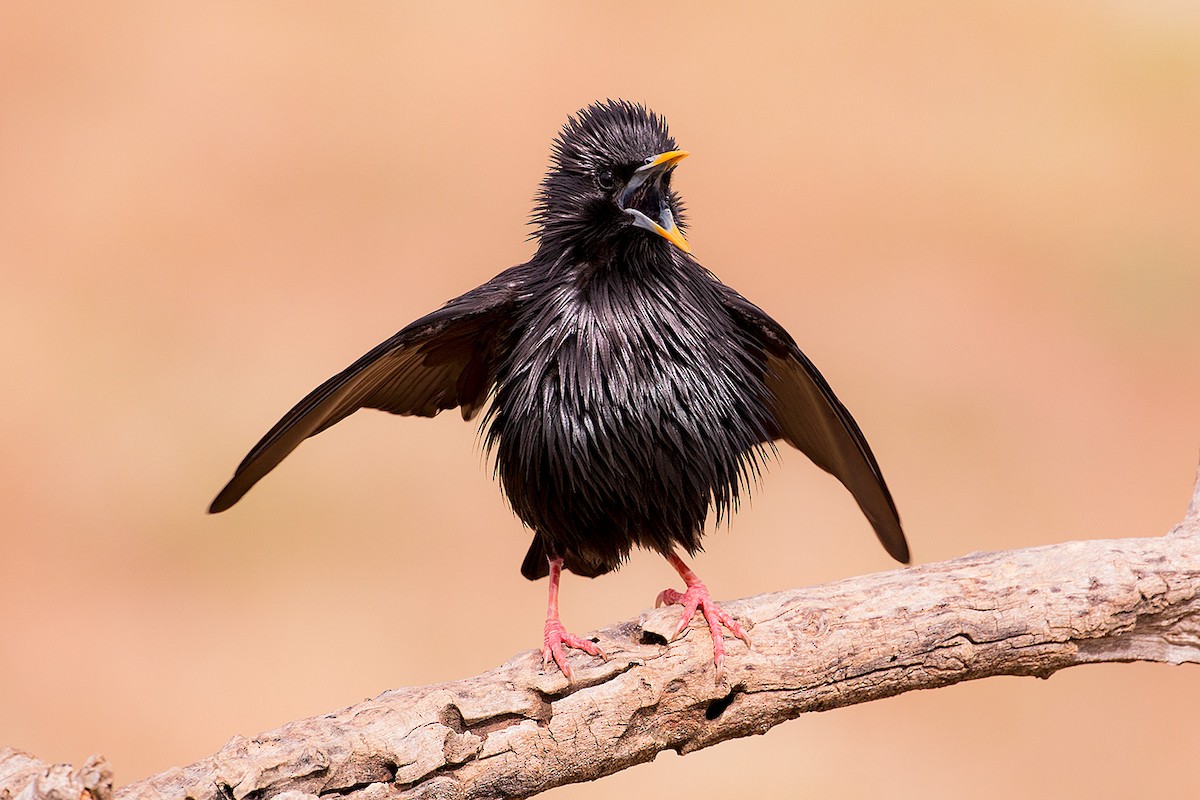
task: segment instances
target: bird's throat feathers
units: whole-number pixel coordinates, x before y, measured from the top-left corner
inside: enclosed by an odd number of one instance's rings
[[[551,270],[565,279],[587,286],[596,282],[629,281],[645,283],[648,290],[663,282],[674,283],[670,276],[683,272],[704,272],[701,267],[663,238],[639,230],[629,235],[614,237],[594,237],[584,234],[574,238],[568,246],[556,237],[544,238],[534,260],[551,264]]]

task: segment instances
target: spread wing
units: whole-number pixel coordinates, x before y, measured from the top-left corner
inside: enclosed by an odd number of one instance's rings
[[[860,428],[812,362],[802,353],[786,330],[764,312],[731,289],[722,285],[722,300],[745,332],[761,346],[765,362],[765,383],[770,396],[767,400],[777,428],[775,434],[803,452],[818,466],[836,477],[849,490],[872,525],[880,541],[891,556],[904,564],[909,562],[909,551],[895,505],[876,460]]]
[[[210,506],[210,514],[228,509],[307,438],[321,432],[361,408],[379,409],[395,414],[433,417],[443,410],[460,407],[464,420],[472,419],[484,405],[495,379],[495,366],[503,350],[508,327],[527,282],[528,268],[524,265],[510,269],[404,328],[312,391],[292,409],[254,446]]]

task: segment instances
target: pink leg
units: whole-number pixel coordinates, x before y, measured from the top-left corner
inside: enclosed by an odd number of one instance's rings
[[[712,601],[708,588],[699,578],[673,551],[666,558],[686,584],[686,591],[682,593],[669,588],[660,593],[656,601],[656,607],[663,605],[680,604],[684,606],[684,612],[671,638],[676,638],[689,624],[696,611],[700,610],[708,624],[712,638],[717,682],[722,681],[725,651],[721,626],[726,628],[749,647],[752,643],[742,626],[731,616]]]
[[[572,679],[572,673],[567,663],[564,646],[582,650],[592,655],[607,658],[601,648],[591,641],[568,633],[559,618],[558,595],[563,559],[549,557],[549,597],[546,620],[544,629],[543,666],[547,669],[552,658],[568,681]]]

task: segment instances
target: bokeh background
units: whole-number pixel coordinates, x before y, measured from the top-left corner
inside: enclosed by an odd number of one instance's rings
[[[205,516],[205,506],[252,443],[305,392],[409,321],[530,255],[526,217],[554,135],[568,113],[600,97],[647,101],[693,154],[677,173],[699,259],[790,328],[858,417],[885,468],[919,561],[1075,539],[1163,534],[1185,511],[1200,444],[1200,5],[1187,0],[1007,3],[970,2],[717,4],[517,3],[446,7],[427,3],[69,3],[12,1],[0,5],[0,565],[0,741],[57,761],[106,753],[122,783],[211,754],[235,733],[248,735],[394,688],[478,674],[539,641],[545,588],[517,575],[528,538],[494,486],[474,429],[450,413],[431,421],[364,412],[305,445],[229,514]],[[759,736],[552,793],[559,800],[685,792],[691,797],[1155,797],[1195,792],[1200,668],[1130,664],[1074,668],[1045,681],[999,678],[806,717]],[[892,567],[846,492],[790,450],[728,530],[715,531],[696,567],[720,597],[732,598]],[[565,583],[564,616],[580,632],[637,615],[674,576],[663,561],[644,553],[614,576]]]

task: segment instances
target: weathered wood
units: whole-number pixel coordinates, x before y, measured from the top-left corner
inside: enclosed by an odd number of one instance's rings
[[[93,755],[77,770],[66,764],[47,764],[21,751],[6,747],[0,749],[0,800],[110,800],[112,793],[112,771],[102,756]]]
[[[668,648],[663,643],[679,612],[671,607],[650,612],[596,634],[610,658],[606,663],[576,652],[571,657],[577,680],[569,685],[556,670],[543,674],[539,654],[530,651],[479,677],[448,683],[395,690],[340,711],[291,723],[249,739],[236,737],[209,759],[120,788],[116,800],[169,797],[220,800],[275,797],[298,798],[332,793],[363,800],[386,798],[503,798],[528,796],[563,784],[594,779],[646,761],[667,748],[685,753],[729,739],[759,733],[798,715],[994,675],[1048,676],[1063,667],[1106,661],[1200,662],[1200,481],[1186,519],[1168,535],[1155,538],[1084,541],[996,553],[988,553],[741,600],[724,605],[751,630],[753,651],[729,638],[725,682],[715,685],[708,629],[697,622]],[[28,768],[21,800],[67,796],[48,792],[49,783],[28,783]],[[5,751],[0,751],[0,787],[23,785],[5,778]],[[37,774],[69,773],[69,767],[40,765]]]

